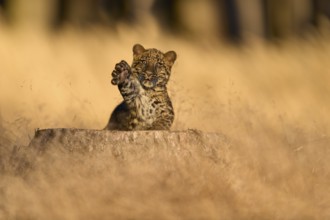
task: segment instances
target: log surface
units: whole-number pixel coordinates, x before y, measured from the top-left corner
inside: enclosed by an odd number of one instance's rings
[[[29,146],[30,147],[43,151],[52,146],[59,146],[69,151],[82,152],[99,152],[115,147],[123,147],[127,145],[138,147],[159,146],[174,147],[199,145],[197,146],[206,146],[210,144],[221,143],[225,142],[227,140],[224,136],[217,133],[207,133],[196,130],[174,131],[115,131],[101,130],[59,128],[55,129],[48,129],[36,130],[35,135]]]
[[[59,162],[65,164],[70,164],[77,160],[85,160],[91,157],[95,157],[100,159],[121,161],[134,160],[141,160],[146,161],[151,158],[156,159],[161,158],[167,155],[172,157],[191,158],[192,155],[206,157],[217,162],[222,157],[215,152],[222,152],[224,155],[230,144],[224,135],[216,133],[207,133],[196,130],[174,131],[117,131],[99,130],[66,128],[57,128],[55,129],[48,129],[36,130],[35,135],[28,146],[15,148],[10,161],[12,169],[17,173],[25,173],[35,167],[41,167],[53,162]]]

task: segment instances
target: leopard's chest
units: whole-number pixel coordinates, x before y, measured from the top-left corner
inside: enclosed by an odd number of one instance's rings
[[[156,120],[157,116],[157,112],[158,105],[154,104],[157,103],[156,98],[151,96],[147,94],[141,94],[135,99],[136,113],[137,119],[141,122],[152,125],[151,124]]]

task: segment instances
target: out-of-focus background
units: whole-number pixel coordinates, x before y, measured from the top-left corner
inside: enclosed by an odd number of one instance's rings
[[[329,158],[330,126],[330,20],[330,0],[89,0],[0,0],[0,219],[106,219],[110,217],[120,219],[330,219],[330,165]],[[122,99],[117,88],[109,83],[114,65],[122,59],[132,62],[132,46],[136,43],[163,51],[174,50],[178,55],[168,87],[176,115],[172,130],[196,129],[224,134],[230,141],[230,147],[217,143],[211,157],[205,157],[192,149],[188,157],[173,150],[157,152],[144,151],[128,160],[89,157],[78,160],[44,160],[42,165],[24,175],[14,172],[10,164],[14,149],[26,147],[37,128],[69,127],[99,129],[104,127],[112,110]]]
[[[35,0],[27,2],[22,0],[0,0],[1,21],[10,27],[20,28],[24,27],[29,29],[34,28],[44,29],[48,31],[60,30],[66,27],[77,28],[87,30],[96,26],[106,30],[116,31],[120,25],[125,24],[135,28],[139,26],[148,29],[158,28],[163,32],[173,35],[190,37],[194,39],[207,38],[225,39],[234,42],[239,42],[254,37],[271,40],[280,39],[296,36],[302,37],[311,33],[315,33],[328,26],[330,14],[330,0],[291,0],[287,1],[263,0],[251,0],[247,1],[239,0],[195,0],[191,1],[181,0],[147,0],[142,2],[137,0],[84,0],[80,1],[74,0]]]

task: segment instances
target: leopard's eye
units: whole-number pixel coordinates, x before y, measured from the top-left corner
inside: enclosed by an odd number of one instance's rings
[[[141,64],[147,64],[147,61],[145,60],[140,61],[143,63]]]

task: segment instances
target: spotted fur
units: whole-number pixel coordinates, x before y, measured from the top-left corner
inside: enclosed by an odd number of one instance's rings
[[[140,43],[133,46],[133,62],[130,68],[126,61],[122,61],[115,66],[115,69],[112,74],[113,79],[111,81],[113,85],[118,85],[119,90],[123,98],[123,102],[117,106],[113,112],[105,129],[112,130],[169,130],[174,120],[174,113],[171,101],[168,95],[166,86],[171,74],[171,69],[176,59],[176,53],[172,51],[164,53],[156,49],[145,49]]]

